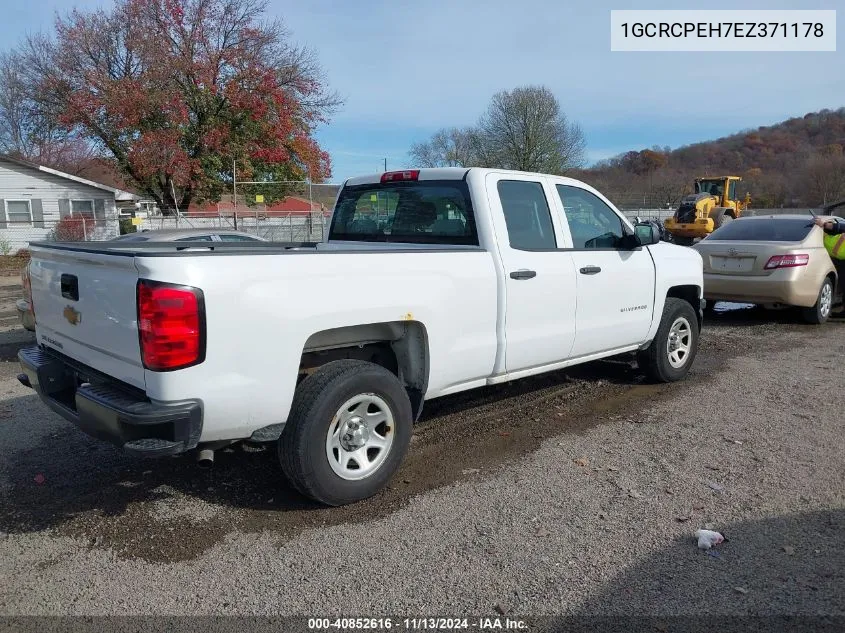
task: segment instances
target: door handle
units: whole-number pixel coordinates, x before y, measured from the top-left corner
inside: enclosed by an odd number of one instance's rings
[[[517,280],[525,280],[530,279],[536,277],[536,271],[530,270],[519,270],[510,272],[510,278]]]
[[[597,274],[601,272],[601,268],[597,266],[588,266],[580,268],[580,274],[591,275]]]

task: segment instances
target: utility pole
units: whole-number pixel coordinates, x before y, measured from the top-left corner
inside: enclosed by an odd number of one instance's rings
[[[387,169],[387,158],[384,158],[384,170],[386,173]]]
[[[178,229],[180,213],[179,212],[178,204],[176,196],[174,184],[172,178],[170,182],[171,186],[171,190],[174,202],[174,205],[176,213],[176,225]]]
[[[237,222],[237,204],[236,181],[236,162],[233,158],[233,209],[234,229],[237,230],[238,229]]]

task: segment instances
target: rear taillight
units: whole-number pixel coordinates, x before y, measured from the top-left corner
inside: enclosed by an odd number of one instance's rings
[[[764,269],[769,270],[780,268],[785,268],[802,266],[806,266],[809,261],[809,254],[789,254],[787,255],[779,255],[773,256],[766,262]]]
[[[137,290],[138,327],[142,361],[145,368],[154,371],[169,371],[188,367],[203,362],[205,355],[205,325],[204,300],[202,291],[196,288],[139,279]]]
[[[381,183],[400,181],[417,181],[419,176],[420,170],[403,170],[405,171],[384,172],[381,177]]]

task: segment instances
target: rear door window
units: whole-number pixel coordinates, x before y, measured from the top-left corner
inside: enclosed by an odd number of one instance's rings
[[[707,239],[712,240],[735,241],[795,242],[801,241],[805,239],[813,225],[813,220],[810,216],[805,218],[739,219],[726,224],[713,232]]]
[[[386,183],[348,186],[341,191],[333,213],[329,239],[335,241],[357,241],[434,244],[478,245],[478,238],[468,188],[463,180],[391,182]]]
[[[556,248],[556,240],[550,211],[541,182],[503,180],[498,183],[497,187],[507,227],[510,246],[518,250],[539,250]]]

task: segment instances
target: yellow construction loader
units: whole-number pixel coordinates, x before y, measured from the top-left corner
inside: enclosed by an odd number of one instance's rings
[[[664,224],[666,231],[675,243],[690,245],[698,238],[705,237],[724,224],[740,217],[750,203],[750,195],[746,194],[744,200],[737,199],[736,192],[737,183],[742,179],[738,176],[696,178],[694,192],[684,197],[673,217],[666,220]]]

